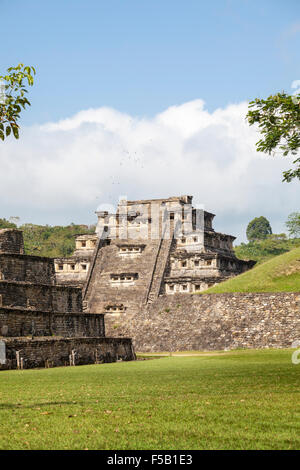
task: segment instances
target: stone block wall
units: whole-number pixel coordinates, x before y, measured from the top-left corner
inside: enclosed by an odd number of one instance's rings
[[[104,314],[93,313],[82,313],[82,288],[56,285],[55,272],[53,259],[24,255],[24,250],[22,232],[15,230],[0,230],[0,369],[64,366],[116,361],[117,359],[130,360],[135,360],[131,339],[105,338]]]
[[[82,312],[82,293],[81,289],[75,287],[63,286],[56,286],[52,291],[52,305],[53,311],[62,313],[65,312],[72,312],[77,313]]]
[[[0,336],[7,337],[15,337],[30,336],[33,334],[40,337],[49,336],[78,337],[93,337],[97,336],[101,337],[105,336],[104,315],[100,314],[68,314],[50,313],[38,311],[31,311],[19,309],[0,308]]]
[[[284,293],[246,293],[193,295],[187,294],[176,294],[172,296],[162,296],[136,314],[127,312],[116,315],[106,315],[106,333],[110,336],[132,336],[136,351],[144,352],[196,350],[218,350],[240,348],[281,348],[290,347],[293,342],[300,339],[300,293]]]
[[[9,369],[15,369],[18,367],[16,353],[17,351],[19,355],[19,368],[51,367],[58,366],[70,366],[70,357],[73,351],[74,365],[79,365],[92,364],[106,362],[113,362],[117,360],[133,360],[135,357],[132,346],[131,339],[127,338],[102,338],[90,337],[88,338],[40,338],[32,340],[24,338],[13,338],[1,339],[1,349],[5,356],[5,363],[0,364],[0,370]]]
[[[88,311],[93,312],[105,312],[107,305],[119,305],[123,304],[127,310],[138,312],[142,304],[146,302],[148,291],[151,287],[152,277],[156,264],[156,260],[161,245],[160,240],[130,240],[128,239],[124,240],[112,240],[110,244],[101,248],[96,258],[94,267],[86,294],[84,298],[88,305]],[[121,275],[125,273],[132,275],[139,274],[132,283],[123,282],[117,283],[112,282],[112,275]],[[122,256],[121,248],[132,245],[141,246],[141,254],[130,254]]]
[[[13,229],[0,229],[0,253],[8,253],[23,254],[24,252],[23,234],[21,231]]]
[[[33,310],[41,310],[47,312],[52,312],[54,311],[62,313],[67,312],[82,312],[82,296],[81,289],[64,286],[55,286],[13,281],[6,281],[0,280],[0,294],[3,307],[18,307],[29,308]]]
[[[55,273],[53,260],[49,258],[34,256],[27,256],[16,254],[0,254],[0,279],[5,280],[10,280],[53,285],[55,284]]]

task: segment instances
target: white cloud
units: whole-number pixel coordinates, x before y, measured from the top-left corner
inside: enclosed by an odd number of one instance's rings
[[[282,231],[288,213],[298,209],[300,183],[285,184],[281,182],[281,172],[291,166],[291,161],[283,158],[272,158],[255,152],[255,144],[259,136],[254,128],[250,128],[246,123],[247,103],[233,104],[210,114],[206,109],[203,100],[197,100],[171,107],[151,119],[132,117],[109,108],[88,109],[62,121],[23,129],[20,140],[7,139],[0,147],[1,175],[0,194],[3,212],[0,216],[19,215],[23,220],[44,223],[92,222],[94,209],[100,204],[116,204],[120,195],[127,195],[129,199],[137,199],[185,194],[194,195],[196,201],[205,205],[206,209],[217,214],[216,222],[218,230],[240,234],[245,231],[245,224],[255,216],[265,215],[273,224],[274,231]]]

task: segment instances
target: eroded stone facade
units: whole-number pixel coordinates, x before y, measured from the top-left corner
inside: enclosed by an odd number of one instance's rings
[[[186,195],[164,199],[131,201],[124,200],[119,203],[116,213],[97,212],[98,220],[95,237],[84,235],[77,238],[75,254],[70,258],[55,260],[57,282],[68,286],[78,282],[78,275],[73,268],[84,260],[84,269],[80,274],[80,282],[83,287],[84,307],[86,311],[98,311],[107,313],[107,322],[119,317],[125,312],[133,314],[162,295],[173,295],[177,293],[191,293],[203,290],[252,267],[256,263],[237,259],[233,250],[233,236],[215,232],[212,225],[214,214],[192,206],[192,197]]]
[[[177,294],[170,296],[160,296],[157,300],[141,309],[138,313],[132,314],[125,312],[120,318],[115,318],[113,322],[106,323],[107,334],[123,335],[132,337],[137,351],[144,352],[218,350],[242,348],[290,348],[300,340],[300,292],[279,292],[277,293],[245,293],[211,294]]]
[[[97,234],[84,234],[76,237],[76,248],[72,257],[55,259],[55,269],[57,281],[62,284],[67,285],[71,285],[79,287],[83,286],[85,282],[87,274],[89,270],[91,261],[98,239]]]
[[[70,365],[117,361],[118,359],[127,360],[135,359],[130,338],[109,338],[105,337],[104,315],[95,311],[91,313],[82,313],[82,292],[81,288],[65,285],[57,285],[53,259],[25,255],[22,235],[20,231],[8,229],[0,231],[0,369],[40,367],[48,367],[60,365]]]

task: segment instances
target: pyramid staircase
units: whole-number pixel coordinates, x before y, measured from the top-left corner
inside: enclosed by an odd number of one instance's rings
[[[174,239],[174,229],[172,229],[169,238],[162,237],[160,241],[159,247],[157,252],[153,270],[148,290],[146,296],[145,303],[151,303],[155,301],[158,297],[160,293],[164,276],[166,270],[168,265],[169,255],[172,248],[173,243]]]

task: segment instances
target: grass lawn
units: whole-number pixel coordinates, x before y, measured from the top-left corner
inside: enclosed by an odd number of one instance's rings
[[[35,370],[11,371],[0,371],[0,449],[219,449],[300,449],[300,365],[291,364],[292,350],[237,350],[222,354],[185,357],[166,357],[150,360],[122,363]]]
[[[296,248],[288,252],[275,257],[270,260],[265,262],[242,274],[223,282],[200,293],[200,294],[215,293],[246,292],[278,292],[282,291],[291,292],[300,292],[300,248]]]

